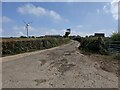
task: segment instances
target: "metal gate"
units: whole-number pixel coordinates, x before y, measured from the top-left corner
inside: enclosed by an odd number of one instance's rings
[[[109,41],[108,45],[106,46],[108,46],[108,50],[111,52],[116,52],[120,53],[120,41]]]

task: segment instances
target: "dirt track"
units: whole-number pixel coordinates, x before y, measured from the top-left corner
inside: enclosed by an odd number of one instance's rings
[[[74,41],[70,42],[72,43],[62,46],[58,47],[53,49],[41,51],[34,52],[26,54],[22,54],[13,56],[4,57],[2,61],[3,61],[2,70],[3,70],[2,74],[2,78],[3,88],[118,88],[118,78],[115,74],[101,70],[97,62],[93,62],[93,60],[91,60],[86,56],[82,54],[78,51],[77,47],[79,44],[78,42]]]

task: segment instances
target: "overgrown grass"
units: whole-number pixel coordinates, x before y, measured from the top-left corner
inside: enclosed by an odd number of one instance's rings
[[[112,37],[106,37],[108,38],[104,37],[105,38],[101,37],[86,37],[84,38],[82,37],[75,39],[80,42],[80,44],[79,48],[81,53],[88,55],[96,54],[103,55],[109,55],[110,56],[112,60],[120,60],[120,53],[119,55],[117,51],[115,52],[111,52],[109,49],[109,44],[120,45],[120,33],[114,33],[110,36]]]

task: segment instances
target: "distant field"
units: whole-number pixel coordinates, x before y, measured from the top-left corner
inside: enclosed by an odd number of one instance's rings
[[[4,42],[15,41],[21,41],[34,40],[40,40],[45,38],[2,38],[1,37],[0,42]]]

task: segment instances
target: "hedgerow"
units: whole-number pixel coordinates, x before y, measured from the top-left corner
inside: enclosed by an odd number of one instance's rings
[[[43,38],[45,39],[40,39],[26,40],[21,41],[23,40],[16,40],[18,41],[12,40],[14,41],[10,40],[9,42],[9,40],[4,42],[3,40],[2,44],[2,56],[12,55],[21,53],[33,51],[38,50],[47,49],[53,47],[57,47],[55,46],[61,45],[65,43],[68,43],[70,40],[66,38]]]

